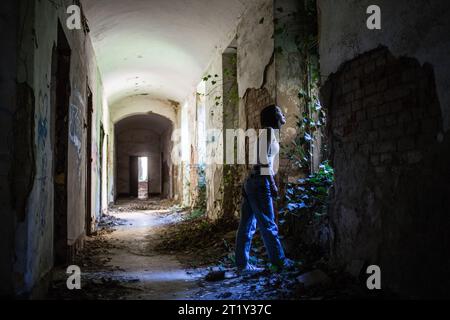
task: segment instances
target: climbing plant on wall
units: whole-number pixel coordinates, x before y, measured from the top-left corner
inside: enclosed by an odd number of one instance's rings
[[[317,240],[317,232],[327,228],[327,212],[329,191],[334,181],[334,170],[326,159],[327,150],[325,132],[327,117],[326,111],[322,106],[319,99],[320,80],[318,44],[317,15],[316,1],[306,0],[300,10],[294,13],[295,19],[300,22],[300,31],[295,38],[295,43],[301,58],[301,86],[298,92],[298,97],[303,110],[297,118],[297,135],[291,144],[283,150],[285,157],[293,167],[300,168],[304,176],[296,181],[287,184],[284,199],[284,205],[280,211],[281,216],[280,222],[284,233],[293,237],[296,244],[302,245],[308,243],[307,234],[312,239]],[[278,30],[284,26],[277,26]]]

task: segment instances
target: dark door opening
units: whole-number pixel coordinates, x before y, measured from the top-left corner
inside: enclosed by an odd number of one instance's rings
[[[164,167],[164,154],[162,151],[160,161],[160,172],[161,176],[160,181],[160,185],[161,195],[163,195],[165,194],[164,187],[164,183],[166,180],[165,172]],[[150,186],[149,189],[150,191]]]
[[[86,117],[87,121],[86,128],[87,132],[86,145],[86,204],[86,234],[90,235],[92,231],[92,122],[93,106],[92,93],[89,88],[87,88],[88,96],[87,114]]]
[[[103,199],[103,160],[104,154],[105,134],[103,124],[101,124],[100,127],[100,133],[99,154],[98,166],[99,174],[99,179],[100,183],[99,188],[99,197],[100,209],[98,210],[102,211]],[[101,211],[100,216],[102,214]]]
[[[130,180],[129,178],[130,184],[130,196],[133,197],[138,198],[139,172],[139,158],[131,155],[130,159],[130,163],[129,167],[130,173]]]
[[[52,87],[54,99],[53,111],[53,130],[54,152],[53,156],[54,170],[54,261],[56,265],[65,264],[68,260],[68,242],[67,207],[67,178],[68,156],[68,137],[69,115],[69,101],[71,93],[70,82],[70,72],[71,50],[62,27],[58,22],[58,31],[57,46],[53,53]]]

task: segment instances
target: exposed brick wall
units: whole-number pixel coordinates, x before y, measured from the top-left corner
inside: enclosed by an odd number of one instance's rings
[[[336,174],[336,183],[331,197],[330,220],[333,233],[332,252],[336,260],[348,265],[356,260],[368,264],[379,264],[383,273],[385,287],[413,295],[440,295],[448,290],[448,280],[440,281],[441,277],[449,280],[450,261],[448,257],[449,243],[448,231],[450,227],[448,216],[450,205],[448,200],[450,175],[448,163],[450,158],[449,135],[443,133],[440,107],[435,88],[433,69],[428,65],[422,66],[413,58],[394,58],[386,48],[378,48],[344,64],[337,73],[331,76],[322,89],[322,101],[329,110],[329,131],[331,158]]]
[[[334,92],[336,99],[331,112],[331,126],[334,139],[335,153],[343,152],[349,154],[356,152],[370,157],[371,164],[377,173],[383,174],[388,170],[395,170],[407,165],[417,164],[422,160],[424,148],[435,138],[441,122],[440,111],[435,105],[436,101],[426,100],[432,98],[424,95],[424,90],[430,91],[431,80],[428,72],[422,71],[418,63],[411,59],[404,59],[396,60],[386,50],[380,49],[365,55],[347,64],[340,74],[337,88]],[[344,144],[341,150],[339,143]]]
[[[267,89],[264,88],[260,89],[249,89],[246,93],[244,98],[246,110],[247,120],[247,129],[260,129],[260,114],[263,109],[268,105],[275,103],[274,99],[270,94]]]

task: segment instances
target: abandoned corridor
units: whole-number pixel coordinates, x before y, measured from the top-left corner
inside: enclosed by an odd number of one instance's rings
[[[276,179],[280,189],[279,220],[287,255],[313,253],[319,262],[346,273],[357,281],[368,266],[377,265],[382,270],[383,287],[403,297],[449,297],[450,279],[450,165],[450,74],[449,53],[450,9],[449,1],[377,1],[382,10],[382,31],[366,28],[368,1],[350,0],[338,4],[330,0],[189,0],[128,0],[3,0],[0,4],[2,33],[0,111],[0,202],[2,209],[0,236],[0,297],[46,298],[50,280],[98,244],[114,251],[106,265],[120,269],[95,269],[85,261],[81,271],[106,272],[114,282],[127,283],[138,292],[108,298],[186,298],[194,278],[175,255],[155,253],[150,245],[157,229],[167,222],[182,226],[186,218],[204,222],[201,227],[222,235],[217,223],[239,219],[242,183],[249,171],[250,148],[245,138],[235,145],[224,138],[227,129],[240,130],[248,135],[260,127],[260,111],[271,103],[280,106],[288,121],[279,134],[282,147]],[[101,229],[105,219],[129,221],[106,235]],[[236,164],[223,163],[233,150],[246,161]],[[205,297],[245,297],[234,292]],[[141,210],[131,206],[151,202]],[[128,215],[117,208],[129,205]],[[228,241],[232,246],[233,233],[228,233]]]

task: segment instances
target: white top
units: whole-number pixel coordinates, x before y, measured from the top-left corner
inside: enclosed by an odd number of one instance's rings
[[[259,140],[259,148],[258,146],[259,154],[259,163],[261,167],[260,171],[261,175],[275,175],[274,164],[275,158],[278,154],[280,150],[280,146],[277,137],[278,130],[275,130],[271,128],[267,128],[260,131],[259,137],[258,142]],[[268,135],[270,135],[270,144],[268,141]]]

